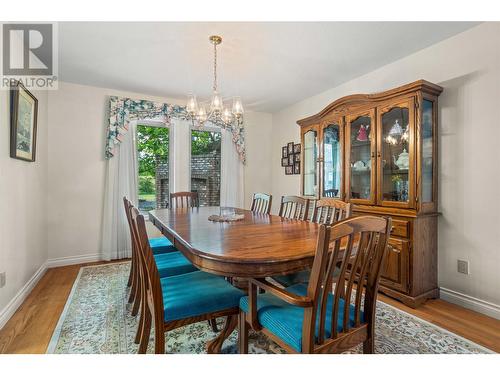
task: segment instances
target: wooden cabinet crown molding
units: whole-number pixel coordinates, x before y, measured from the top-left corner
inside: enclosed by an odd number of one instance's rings
[[[317,114],[305,118],[297,121],[297,124],[301,126],[305,126],[318,123],[327,117],[341,115],[351,111],[355,107],[361,107],[365,105],[371,105],[383,102],[387,100],[407,94],[411,94],[417,91],[421,91],[431,95],[438,96],[444,89],[440,86],[424,80],[419,80],[393,89],[382,92],[370,94],[357,94],[345,96],[334,101]]]

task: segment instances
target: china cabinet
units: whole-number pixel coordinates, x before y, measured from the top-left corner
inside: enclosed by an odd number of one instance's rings
[[[301,131],[301,139],[303,146],[301,180],[302,195],[312,200],[324,197],[336,198],[353,203],[354,215],[369,214],[392,217],[393,221],[389,250],[385,261],[380,290],[410,306],[415,307],[429,298],[438,298],[437,277],[437,168],[437,104],[442,88],[423,79],[400,87],[377,94],[357,94],[338,99],[317,114],[298,121]]]

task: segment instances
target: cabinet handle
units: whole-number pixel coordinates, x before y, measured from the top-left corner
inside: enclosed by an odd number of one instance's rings
[[[382,152],[378,151],[377,156],[380,157],[381,157],[381,153]]]
[[[371,158],[375,158],[375,153],[373,150],[371,153]]]

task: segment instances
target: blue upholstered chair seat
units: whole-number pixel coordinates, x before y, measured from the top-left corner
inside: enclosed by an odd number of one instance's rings
[[[244,292],[228,283],[224,278],[200,271],[160,279],[163,294],[164,312],[165,322],[187,318],[218,311],[238,306],[240,298],[244,296]]]
[[[174,276],[183,274],[195,271],[198,269],[186,258],[178,251],[174,251],[176,252],[165,253],[154,255],[155,261],[159,272],[160,278]]]
[[[273,278],[285,287],[288,287],[296,284],[300,284],[305,283],[306,285],[309,281],[310,275],[310,271],[308,270],[304,270],[295,273],[284,275],[277,276],[273,276]]]
[[[304,308],[292,305],[268,293],[258,295],[257,300],[258,320],[262,326],[281,339],[296,351],[300,352],[302,347],[302,328],[304,313]],[[331,334],[331,319],[333,300],[333,295],[329,295],[327,303],[326,322],[325,326],[326,338]],[[307,293],[307,285],[303,284],[298,284],[287,288],[286,290],[297,295],[305,296]],[[338,332],[342,331],[343,322],[344,300],[339,298]],[[247,313],[249,308],[247,295],[240,300],[240,308]],[[349,323],[351,327],[354,326],[354,306],[350,304],[350,312]],[[318,335],[319,317],[318,313],[316,324],[316,335]],[[361,321],[364,321],[363,316],[361,316]]]
[[[156,237],[158,238],[153,238],[149,239],[149,243],[151,248],[153,252],[153,254],[159,254],[173,252],[178,250],[173,246],[173,245],[167,238],[163,237]]]

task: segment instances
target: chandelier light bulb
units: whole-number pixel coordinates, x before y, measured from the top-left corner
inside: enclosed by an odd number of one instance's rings
[[[401,138],[401,139],[407,142],[409,139],[409,133],[408,126],[402,135]]]
[[[232,115],[229,109],[228,108],[224,108],[222,115],[222,120],[226,123],[230,123],[232,119]]]
[[[241,117],[243,115],[244,111],[241,99],[240,97],[234,97],[233,101],[232,112],[237,118]]]
[[[212,98],[210,110],[216,112],[222,112],[223,106],[223,104],[221,96],[219,95],[217,91],[214,91]]]
[[[186,106],[186,111],[191,115],[195,115],[198,110],[198,106],[196,98],[196,96],[192,94],[189,94],[188,97],[187,105]]]
[[[207,114],[205,108],[203,104],[202,103],[199,107],[197,115],[197,120],[201,122],[203,122],[207,120]]]

